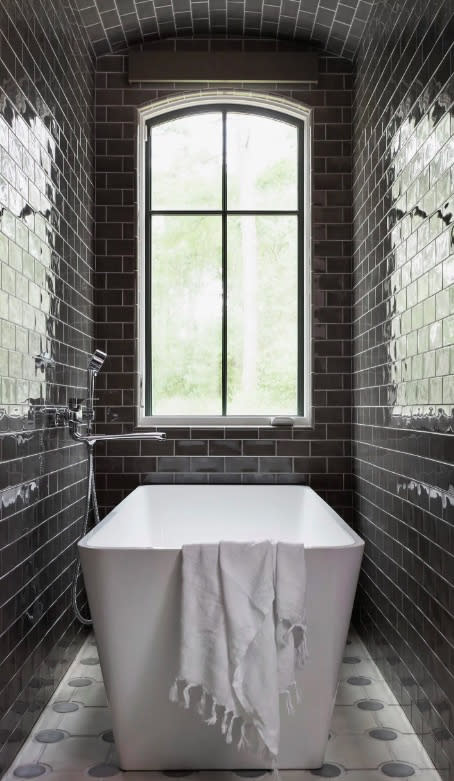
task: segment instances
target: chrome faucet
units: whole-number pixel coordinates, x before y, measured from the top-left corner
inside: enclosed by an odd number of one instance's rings
[[[106,353],[100,350],[96,350],[89,361],[88,367],[88,391],[86,399],[73,399],[69,407],[64,410],[65,420],[68,424],[71,435],[74,440],[85,443],[87,447],[87,465],[88,477],[86,503],[82,535],[85,535],[89,526],[90,512],[90,506],[93,510],[95,524],[100,523],[100,518],[96,493],[94,469],[94,447],[97,441],[118,440],[134,440],[149,439],[164,441],[167,435],[163,432],[136,432],[124,434],[93,434],[93,425],[95,416],[94,405],[95,380],[107,357]],[[77,603],[77,586],[80,573],[80,563],[78,559],[72,582],[72,603],[75,614],[82,625],[92,625],[92,620],[82,615]],[[87,422],[87,434],[81,434],[79,430],[79,424]]]
[[[95,380],[107,357],[107,354],[97,348],[90,359],[88,366],[88,391],[86,400],[77,399],[73,399],[68,410],[68,417],[70,432],[73,438],[78,441],[83,442],[90,446],[94,446],[97,441],[117,440],[121,440],[125,439],[130,440],[151,439],[161,441],[166,440],[166,434],[163,432],[137,432],[122,434],[93,434],[93,426],[95,415],[94,404]],[[79,425],[84,422],[87,422],[87,434],[81,434],[79,430]]]

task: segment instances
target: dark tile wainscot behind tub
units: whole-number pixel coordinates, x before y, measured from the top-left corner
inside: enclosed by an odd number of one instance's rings
[[[72,660],[82,638],[74,621],[70,603],[70,584],[83,511],[86,469],[84,448],[71,442],[65,430],[52,424],[51,416],[28,416],[28,398],[35,403],[63,404],[71,397],[85,395],[87,357],[93,345],[92,292],[93,147],[91,140],[93,120],[93,64],[82,28],[66,2],[3,2],[0,7],[0,249],[1,272],[0,305],[1,346],[0,487],[1,600],[0,623],[1,670],[0,691],[0,772],[9,764]],[[55,361],[55,367],[40,371],[32,356],[46,351]]]
[[[358,599],[361,630],[393,689],[444,778],[453,778],[454,748],[454,560],[452,555],[454,538],[454,434],[454,260],[453,233],[454,193],[454,8],[452,2],[402,0],[398,3],[377,3],[368,24],[358,59],[354,119],[354,213],[355,217],[354,292],[354,462],[357,529],[367,542]]]
[[[252,483],[308,483],[346,518],[351,518],[351,461],[350,456],[351,382],[351,135],[352,63],[333,57],[321,56],[319,85],[290,85],[287,91],[278,92],[314,107],[313,186],[313,377],[314,429],[169,429],[167,443],[109,443],[104,452],[98,451],[97,470],[100,504],[108,510],[141,482]],[[96,132],[97,188],[96,199],[97,342],[110,356],[104,372],[99,376],[100,431],[127,431],[133,424],[135,414],[136,290],[136,138],[137,107],[168,95],[195,90],[192,85],[168,85],[146,84],[128,85],[126,57],[118,53],[97,59]],[[162,41],[165,47],[247,46],[276,48],[276,42],[206,41]],[[265,91],[277,92],[277,85],[259,86]]]

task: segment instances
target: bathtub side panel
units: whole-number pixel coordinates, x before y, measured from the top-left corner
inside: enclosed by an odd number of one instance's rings
[[[281,708],[280,768],[305,769],[317,768],[323,764],[337,688],[339,672],[344,653],[362,556],[363,547],[359,545],[346,549],[315,549],[306,551],[307,579],[307,637],[309,656],[297,679],[302,701],[293,715]]]
[[[112,711],[113,726],[121,767],[126,770],[257,768],[263,766],[256,757],[226,745],[218,727],[205,727],[196,711],[182,709],[168,701],[168,692],[177,671],[180,634],[180,609],[181,587],[180,552],[163,550],[101,550],[81,548],[81,558],[107,692]],[[360,546],[347,549],[310,549],[306,551],[308,634],[310,657],[298,680],[302,695],[302,702],[291,717],[283,708],[281,712],[282,731],[279,764],[281,768],[317,768],[323,762],[339,669],[345,643],[362,552]]]

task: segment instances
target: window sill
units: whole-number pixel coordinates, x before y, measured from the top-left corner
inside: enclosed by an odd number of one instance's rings
[[[310,416],[285,416],[292,422],[272,423],[274,416],[180,416],[176,415],[170,416],[157,415],[155,416],[139,416],[137,424],[138,429],[147,429],[161,426],[166,428],[171,427],[193,427],[216,428],[223,427],[227,428],[232,427],[249,427],[254,428],[261,427],[274,428],[276,429],[292,427],[299,428],[312,428],[312,422]],[[276,416],[276,418],[283,418],[284,416]]]

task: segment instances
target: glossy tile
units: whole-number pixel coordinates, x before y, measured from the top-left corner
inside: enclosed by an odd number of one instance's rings
[[[439,0],[427,4],[403,0],[395,5],[375,3],[358,53],[355,86],[353,176],[354,249],[353,262],[353,458],[355,481],[355,526],[365,540],[365,554],[359,586],[356,617],[363,636],[380,669],[446,780],[453,778],[454,696],[452,635],[454,599],[452,572],[454,563],[453,511],[454,409],[452,402],[452,318],[454,289],[452,273],[453,246],[452,237],[454,182],[452,177],[453,125],[452,106],[453,4]]]
[[[173,6],[153,4],[151,0],[143,0],[137,4],[120,0],[116,3],[109,3],[106,11],[106,0],[83,0],[81,17],[95,52],[98,56],[146,41],[155,41],[161,38],[172,38],[176,36],[213,35],[225,36],[227,33],[237,37],[236,44],[241,46],[240,36],[261,36],[263,40],[252,40],[250,46],[261,52],[267,44],[266,37],[282,39],[289,49],[291,39],[320,42],[330,51],[338,55],[352,57],[356,51],[368,17],[372,3],[368,0],[350,0],[346,3],[313,1],[304,5],[301,10],[288,1],[281,6],[273,0],[264,5],[250,0],[237,3],[238,7],[231,8],[212,0],[194,5],[186,0],[176,0]],[[187,49],[203,51],[206,46],[205,40],[185,40],[182,45]],[[225,40],[214,41],[212,45],[218,49],[225,48]]]
[[[86,467],[85,455],[52,415],[39,413],[34,405],[60,405],[84,394],[87,357],[92,345],[94,300],[92,232],[94,186],[93,103],[94,67],[92,55],[74,3],[9,0],[0,6],[0,521],[1,606],[0,611],[0,664],[2,672],[0,691],[0,774],[16,753],[70,663],[81,641],[80,628],[75,625],[70,608],[70,582],[76,554],[75,543],[80,527]]]

